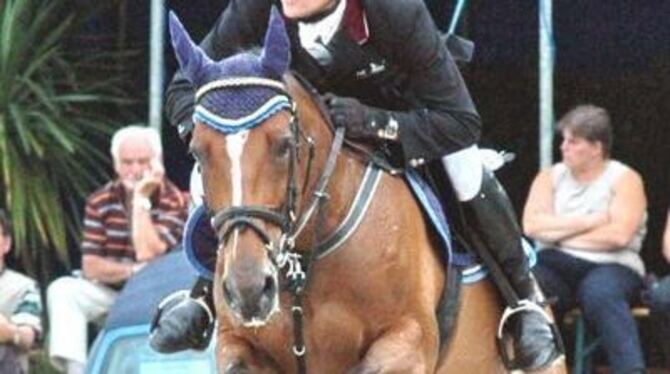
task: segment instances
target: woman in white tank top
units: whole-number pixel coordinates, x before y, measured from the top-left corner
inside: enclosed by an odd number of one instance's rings
[[[612,140],[609,116],[605,110],[591,105],[577,106],[562,118],[558,125],[564,138],[561,146],[562,162],[540,172],[533,182],[524,211],[523,224],[525,233],[537,241],[540,250],[535,274],[547,294],[559,298],[555,309],[559,315],[575,306],[579,306],[590,325],[600,334],[611,368],[616,373],[643,372],[645,366],[636,324],[630,310],[630,304],[637,298],[643,282],[644,266],[639,254],[646,231],[647,204],[641,177],[636,171],[622,163],[609,158]]]

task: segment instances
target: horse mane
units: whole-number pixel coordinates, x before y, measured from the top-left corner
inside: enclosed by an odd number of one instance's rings
[[[321,95],[315,87],[302,75],[295,71],[288,71],[283,77],[283,81],[287,88],[287,90],[291,96],[297,96],[302,95],[300,91],[304,91],[307,96],[315,105],[317,110],[323,121],[327,124],[330,131],[333,135],[335,132],[335,127],[331,119],[326,105]]]

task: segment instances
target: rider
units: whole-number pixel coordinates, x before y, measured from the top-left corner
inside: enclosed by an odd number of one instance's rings
[[[477,146],[480,134],[481,121],[461,76],[422,0],[389,1],[380,0],[232,0],[200,45],[216,61],[243,49],[261,44],[271,7],[275,3],[283,11],[292,45],[292,68],[306,78],[322,93],[329,93],[327,103],[334,125],[347,127],[347,136],[387,147],[410,168],[431,164],[441,164],[449,178],[463,209],[467,224],[477,235],[472,244],[479,253],[486,253],[498,263],[517,297],[530,303],[541,303],[542,297],[537,289],[521,244],[521,233],[508,197],[491,172],[483,167]],[[190,293],[192,297],[173,302],[158,317],[152,333],[152,346],[159,351],[169,352],[206,345],[204,329],[211,313],[203,308],[211,302],[211,287],[199,281],[198,290]],[[515,365],[527,369],[544,368],[562,353],[546,316],[522,307],[515,319]],[[191,120],[194,102],[192,85],[178,72],[168,88],[166,104],[169,118],[185,139],[194,125]]]

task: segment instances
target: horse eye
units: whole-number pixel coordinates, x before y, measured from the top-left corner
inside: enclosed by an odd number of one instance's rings
[[[290,137],[284,137],[278,141],[275,150],[275,155],[280,158],[287,158],[293,146],[293,139]]]

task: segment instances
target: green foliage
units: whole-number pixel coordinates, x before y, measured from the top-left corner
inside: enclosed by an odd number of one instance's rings
[[[30,353],[29,359],[29,372],[35,374],[58,374],[59,372],[50,364],[48,356],[46,350],[41,349]]]
[[[83,15],[74,13],[74,9],[82,10],[67,0],[7,0],[0,3],[0,206],[6,207],[12,215],[14,247],[28,273],[49,273],[49,260],[55,255],[67,264],[67,248],[75,242],[80,232],[81,219],[78,206],[86,195],[108,177],[109,161],[107,150],[101,148],[116,127],[104,114],[122,103],[118,78],[86,76],[84,67],[94,65],[96,57],[77,56],[65,53],[64,45]]]

